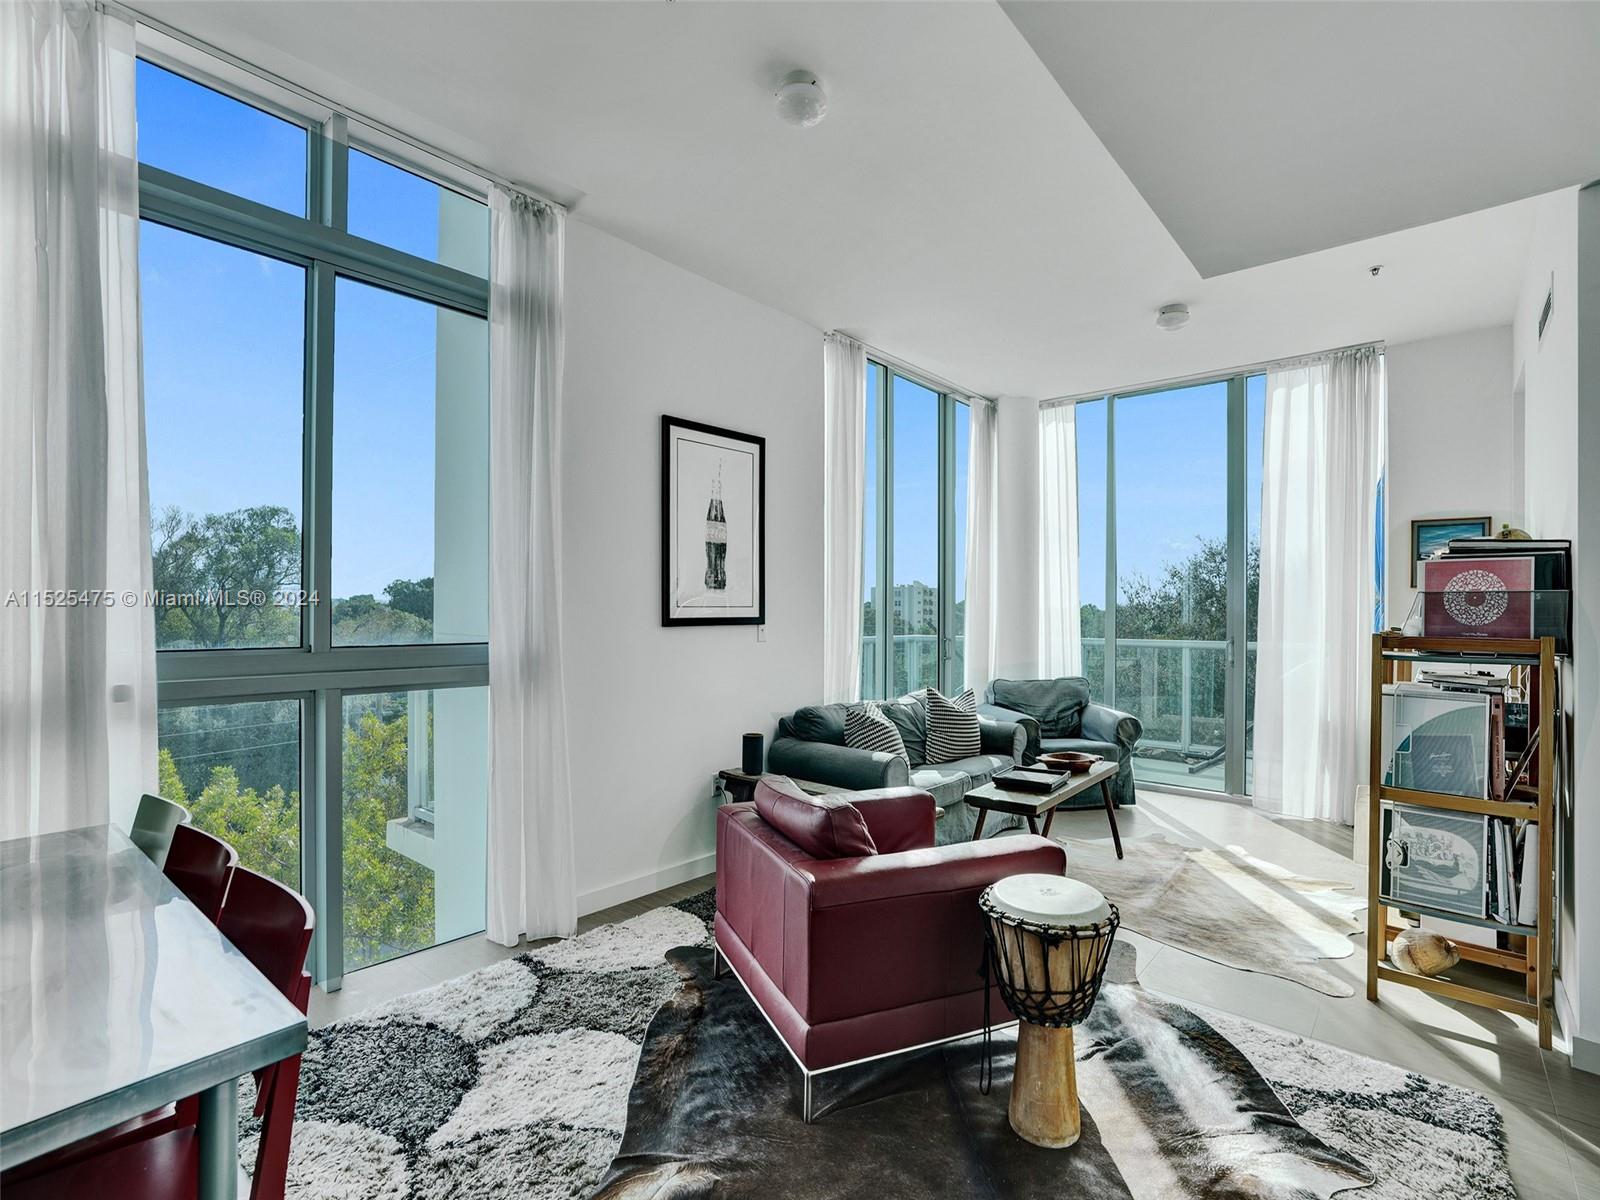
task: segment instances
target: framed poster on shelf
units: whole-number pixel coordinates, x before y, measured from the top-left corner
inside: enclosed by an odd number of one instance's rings
[[[1383,686],[1382,755],[1385,786],[1479,798],[1490,797],[1492,699],[1487,693],[1450,691],[1423,684],[1400,683]]]
[[[1534,560],[1530,555],[1497,557],[1449,558],[1422,562],[1423,635],[1430,637],[1456,637],[1531,638],[1534,630]]]
[[[1382,838],[1383,858],[1379,893],[1384,902],[1403,908],[1412,905],[1479,919],[1488,919],[1489,817],[1385,802],[1382,813]]]

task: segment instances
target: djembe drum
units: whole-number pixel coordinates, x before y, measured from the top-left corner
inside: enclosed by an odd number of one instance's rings
[[[1066,1148],[1079,1139],[1081,1120],[1076,1088],[1073,1027],[1088,1016],[1097,997],[1120,920],[1118,912],[1094,887],[1060,876],[1029,874],[1009,877],[988,887],[978,900],[985,917],[988,969],[1009,1009],[1019,1020],[1016,1059],[1008,1111],[1011,1128],[1026,1141],[1045,1148]]]

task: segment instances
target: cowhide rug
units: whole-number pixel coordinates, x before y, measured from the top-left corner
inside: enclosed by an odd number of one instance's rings
[[[622,1146],[595,1200],[720,1198],[766,1200],[779,1180],[785,1200],[833,1200],[846,1195],[892,1200],[942,1196],[1003,1200],[1050,1200],[1070,1196],[1155,1200],[1201,1197],[1246,1200],[1318,1200],[1374,1182],[1362,1164],[1303,1128],[1245,1056],[1199,1015],[1128,984],[1106,984],[1090,1018],[1076,1030],[1083,1135],[1070,1151],[1044,1151],[1017,1138],[1008,1127],[1007,1102],[1015,1052],[1015,1028],[994,1033],[992,1088],[980,1090],[981,1038],[858,1069],[843,1081],[829,1111],[809,1126],[798,1120],[798,1071],[735,978],[711,979],[708,951],[676,949],[670,956],[684,983],[647,1032]]]
[[[970,1054],[947,1072],[941,1057],[900,1058],[819,1080],[821,1102],[833,1110],[811,1127],[799,1122],[796,1069],[743,993],[697,985],[710,952],[677,953],[675,947],[706,946],[714,895],[707,893],[558,942],[313,1031],[305,1058],[287,1187],[289,1200],[578,1200],[633,1174],[646,1158],[677,1153],[661,1133],[683,1130],[657,1092],[668,1088],[717,1128],[689,1132],[756,1162],[764,1151],[747,1137],[755,1118],[770,1123],[767,1194],[799,1197],[821,1154],[836,1178],[829,1196],[862,1195],[852,1181],[876,1175],[861,1162],[888,1162],[926,1183],[923,1158],[949,1162],[945,1142],[958,1113],[1003,1113],[1009,1043],[1001,1042],[992,1095],[981,1099]],[[1188,1015],[1174,1006],[1175,1046],[1217,1039],[1195,1062],[1220,1064],[1229,1110],[1204,1115],[1221,1133],[1207,1136],[1205,1154],[1225,1160],[1231,1137],[1253,1134],[1264,1120],[1296,1122],[1332,1151],[1325,1164],[1335,1175],[1356,1159],[1379,1178],[1375,1187],[1350,1193],[1359,1200],[1514,1200],[1499,1112],[1485,1096],[1222,1014]],[[768,1065],[760,1093],[789,1108],[750,1115],[700,1099],[701,1055],[739,1048],[680,1036],[682,1074],[658,1071],[664,1031],[687,1029],[683,997],[691,985],[716,999],[708,1014],[741,1023],[743,1052]],[[1103,1171],[1123,1120],[1096,1100],[1076,1153]],[[959,1172],[920,1192],[889,1188],[869,1198],[971,1196]],[[1127,1196],[1131,1188],[1107,1175],[1078,1194],[1057,1183],[1052,1196]],[[248,1093],[241,1103],[241,1159],[252,1164],[257,1127]],[[694,1157],[701,1142],[684,1141],[682,1183],[726,1164]],[[1100,1065],[1083,1064],[1080,1078],[1126,1070],[1111,1061],[1137,1048],[1107,1045]],[[1282,1103],[1273,1107],[1241,1070],[1247,1059]],[[1272,1142],[1289,1150],[1313,1145],[1285,1125]],[[879,1110],[923,1117],[887,1130],[876,1121]],[[1119,954],[1107,978],[1132,982],[1131,955]],[[1141,1022],[1164,1009],[1124,998]],[[1181,1100],[1203,1081],[1189,1074],[1171,1092]],[[828,1140],[844,1134],[859,1125],[846,1148]],[[1220,1183],[1204,1196],[1237,1196]],[[697,1193],[664,1187],[660,1199]],[[733,1189],[747,1188],[748,1178],[734,1173]],[[1159,1113],[1152,1129],[1172,1131]],[[1159,1055],[1147,1070],[1165,1073]]]
[[[1227,966],[1279,976],[1336,998],[1354,994],[1349,982],[1317,966],[1318,960],[1344,958],[1355,952],[1351,937],[1362,929],[1355,915],[1365,909],[1365,899],[1354,894],[1348,881],[1305,878],[1237,848],[1190,848],[1154,835],[1125,842],[1125,858],[1119,861],[1109,843],[1066,839],[1069,875],[1097,888],[1119,907],[1123,927]]]

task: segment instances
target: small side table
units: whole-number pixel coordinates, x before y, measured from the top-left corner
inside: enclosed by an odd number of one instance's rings
[[[729,768],[720,770],[717,774],[721,792],[725,798],[724,803],[741,803],[753,801],[755,785],[762,776],[745,773],[741,770]]]
[[[722,794],[727,797],[727,804],[747,804],[756,798],[756,784],[767,776],[753,775],[729,767],[716,773],[722,787]],[[830,783],[819,783],[813,779],[795,779],[795,783],[802,791],[814,796],[825,796],[832,792],[848,792],[849,788],[835,787]]]
[[[749,774],[738,769],[728,768],[717,771],[716,780],[727,803],[753,802],[755,785],[764,776]],[[794,783],[810,795],[820,795],[848,792],[852,790],[821,782],[794,778]],[[945,810],[941,807],[935,807],[935,821],[943,818]]]

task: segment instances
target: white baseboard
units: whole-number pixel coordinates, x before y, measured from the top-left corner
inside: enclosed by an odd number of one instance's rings
[[[715,854],[711,853],[632,878],[581,893],[578,897],[578,913],[582,916],[712,873],[715,868]]]
[[[1576,1069],[1600,1076],[1600,1042],[1578,1037],[1569,1038],[1571,1065]]]
[[[1600,1074],[1600,1041],[1578,1036],[1572,1032],[1577,1024],[1572,1004],[1563,979],[1558,977],[1553,990],[1556,1017],[1567,1044],[1571,1065],[1576,1069],[1595,1074]]]

